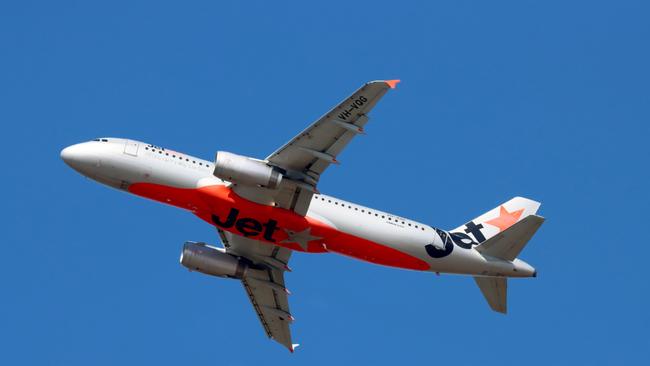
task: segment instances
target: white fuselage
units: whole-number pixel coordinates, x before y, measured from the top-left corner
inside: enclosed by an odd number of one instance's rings
[[[306,217],[309,226],[315,224],[321,228],[321,241],[312,243],[309,248],[291,247],[291,249],[309,252],[333,252],[380,264],[410,269],[484,276],[527,277],[534,275],[534,269],[521,260],[508,261],[482,255],[472,247],[466,248],[444,242],[448,233],[425,224],[321,194],[313,194]],[[62,157],[67,164],[85,176],[112,187],[189,210],[206,221],[218,212],[223,221],[230,210],[235,209],[261,222],[272,219],[293,230],[300,230],[300,227],[291,227],[305,218],[291,217],[284,209],[263,207],[239,197],[233,200],[222,198],[221,193],[231,184],[213,176],[214,167],[212,162],[137,141],[113,138],[105,138],[70,146],[62,151]],[[450,249],[449,245],[453,246],[448,254],[439,256],[430,255]]]

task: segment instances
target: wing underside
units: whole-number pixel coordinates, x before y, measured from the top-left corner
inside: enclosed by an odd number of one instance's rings
[[[275,167],[282,172],[284,178],[277,189],[269,189],[264,187],[233,185],[234,192],[247,199],[261,204],[284,208],[303,216],[307,213],[312,196],[317,191],[316,187],[321,175],[329,165],[338,163],[337,156],[355,136],[364,132],[364,127],[368,120],[367,114],[390,88],[394,88],[399,80],[375,81],[367,83],[304,130],[287,143],[266,158],[267,164]],[[219,230],[220,235],[227,253],[243,258],[251,263],[242,283],[267,336],[280,343],[292,351],[296,348],[291,339],[290,324],[293,320],[289,310],[288,295],[284,280],[284,272],[288,270],[287,264],[291,254],[291,250]]]
[[[332,164],[338,164],[337,157],[355,136],[364,133],[364,127],[369,119],[368,114],[386,92],[397,84],[398,80],[368,82],[313,123],[288,142],[266,158],[268,164],[276,167],[283,172],[285,177],[278,188],[274,190],[259,187],[235,187],[235,191],[240,195],[255,202],[273,205],[293,211],[300,215],[305,215],[309,207],[313,193],[317,191],[316,186],[322,173]]]
[[[336,158],[340,152],[344,149],[354,136],[363,133],[365,124],[369,121],[368,114],[389,88],[395,87],[397,80],[377,81],[368,82],[344,100],[267,158],[270,163],[286,170],[303,173],[316,183],[323,171],[330,165],[338,162]]]
[[[239,236],[223,231],[218,231],[228,253],[245,258],[253,263],[242,281],[243,286],[267,336],[283,345],[293,352],[294,348],[289,325],[294,320],[289,310],[288,297],[289,291],[285,288],[284,273],[288,268],[287,264],[291,254],[291,250]]]

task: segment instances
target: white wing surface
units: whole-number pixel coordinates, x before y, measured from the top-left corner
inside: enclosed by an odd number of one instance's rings
[[[288,299],[289,291],[285,288],[284,273],[288,268],[287,264],[291,254],[291,250],[268,244],[219,230],[222,240],[227,253],[245,258],[253,263],[245,276],[242,280],[242,283],[249,298],[267,336],[283,345],[293,352],[295,346],[292,342],[289,324],[293,321],[289,308]]]
[[[332,163],[338,163],[337,158],[339,154],[356,135],[363,133],[364,126],[368,121],[367,113],[373,108],[389,88],[394,88],[400,80],[391,80],[389,81],[376,81],[368,82],[350,96],[336,106],[279,149],[266,158],[269,163],[305,179],[307,183],[316,183],[325,169]]]
[[[489,305],[493,310],[504,314],[507,313],[507,278],[493,277],[473,277]]]
[[[368,120],[367,114],[390,88],[394,88],[399,80],[375,81],[367,83],[279,149],[266,158],[267,164],[277,167],[282,173],[284,177],[277,189],[272,189],[239,185],[232,185],[235,192],[245,198],[258,203],[289,209],[300,215],[306,214],[320,176],[329,165],[338,162],[336,158],[352,139],[356,135],[363,133],[363,129]],[[227,253],[244,258],[251,262],[252,268],[242,280],[245,289],[267,335],[292,351],[296,346],[292,342],[289,324],[293,321],[288,304],[288,294],[284,282],[284,272],[288,270],[287,264],[292,250],[283,248],[226,232],[219,231]]]
[[[284,145],[266,158],[267,163],[278,168],[283,172],[285,178],[278,189],[270,190],[265,188],[247,187],[238,186],[234,189],[239,195],[256,202],[264,204],[270,204],[290,210],[305,216],[321,175],[329,165],[338,163],[337,157],[352,139],[356,135],[363,133],[364,126],[368,121],[368,113],[388,90],[395,87],[399,80],[368,82]]]

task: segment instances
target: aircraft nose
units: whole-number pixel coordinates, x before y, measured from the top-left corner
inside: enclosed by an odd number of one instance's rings
[[[60,155],[63,161],[72,168],[78,171],[83,173],[83,171],[90,167],[97,164],[97,159],[86,142],[65,147],[61,152]]]
[[[63,161],[72,167],[81,160],[83,154],[82,151],[83,150],[81,144],[75,144],[77,145],[72,145],[65,148],[61,151],[60,155]]]

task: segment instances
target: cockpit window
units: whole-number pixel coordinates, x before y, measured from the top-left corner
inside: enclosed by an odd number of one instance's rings
[[[97,139],[93,139],[93,141],[104,142],[108,142],[108,139],[102,138],[95,138]]]

